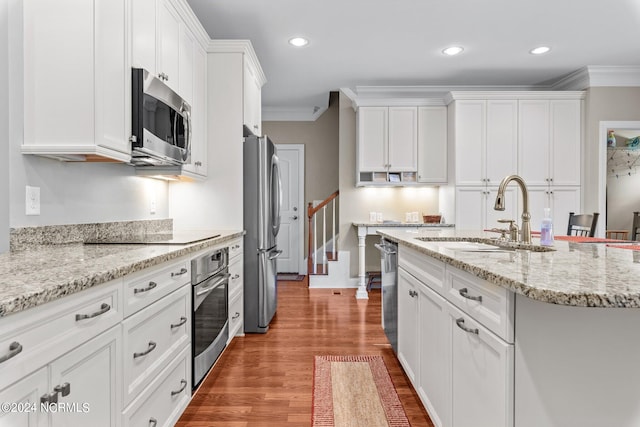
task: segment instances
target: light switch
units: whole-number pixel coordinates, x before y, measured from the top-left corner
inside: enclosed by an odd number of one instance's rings
[[[36,187],[26,186],[26,215],[40,215],[40,188]]]

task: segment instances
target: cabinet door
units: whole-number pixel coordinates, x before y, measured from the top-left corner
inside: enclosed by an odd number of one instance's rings
[[[550,182],[549,159],[550,155],[550,142],[549,101],[545,100],[520,100],[519,105],[518,140],[519,140],[518,153],[519,161],[518,167],[519,175],[525,180],[528,185],[548,185]]]
[[[498,185],[504,177],[517,173],[517,101],[513,100],[487,100],[486,149],[485,176],[487,184],[492,185]]]
[[[457,187],[455,203],[456,209],[456,216],[455,220],[456,228],[460,230],[482,230],[485,226],[485,221],[483,213],[485,209],[486,203],[487,191],[485,187],[475,187],[463,188]]]
[[[418,331],[419,324],[418,321],[418,295],[416,288],[417,280],[403,269],[398,269],[398,358],[411,382],[412,382],[417,389],[419,358]]]
[[[550,187],[550,194],[553,224],[554,231],[554,235],[565,235],[568,225],[569,212],[581,213],[581,200],[580,187]]]
[[[455,141],[456,165],[456,185],[484,185],[486,177],[485,165],[486,161],[486,101],[456,101],[454,105],[455,111],[455,133],[454,137]]]
[[[131,25],[132,47],[132,66],[136,68],[144,68],[152,74],[157,75],[156,66],[156,55],[157,51],[156,40],[156,8],[157,0],[136,0],[131,2],[131,21],[136,24]]]
[[[447,112],[446,107],[418,107],[418,182],[425,183],[446,183],[448,179],[447,158]]]
[[[179,80],[179,94],[189,105],[193,107],[193,94],[194,72],[194,52],[195,40],[191,33],[186,26],[182,24],[179,27],[179,70],[178,74]]]
[[[193,91],[192,118],[192,135],[191,162],[184,166],[185,170],[203,176],[207,176],[207,154],[206,109],[206,93],[207,89],[206,80],[206,53],[197,43],[194,50]]]
[[[538,186],[534,187],[528,187],[528,193],[529,209],[531,216],[531,231],[540,231],[541,221],[544,217],[544,208],[551,208],[550,191],[549,186]],[[522,200],[519,200],[519,206],[518,211],[522,212]],[[554,232],[556,231],[554,221]]]
[[[48,392],[48,387],[47,368],[44,367],[6,388],[0,391],[0,402],[5,403],[16,404],[15,411],[0,410],[0,425],[11,427],[44,427],[48,425],[47,420],[47,415],[40,410],[40,396]],[[16,411],[24,407],[26,410]]]
[[[452,427],[476,427],[480,426],[501,427],[513,427],[513,361],[514,353],[513,344],[506,343],[461,311],[449,304],[449,319],[451,332],[452,420]],[[470,332],[462,328],[467,328]]]
[[[581,146],[581,101],[577,100],[556,100],[550,101],[551,139],[550,167],[551,173],[550,177],[552,185],[580,185]]]
[[[179,94],[179,50],[180,28],[180,18],[177,12],[169,0],[160,0],[158,21],[159,47],[159,51],[158,55],[159,61],[157,68],[159,73],[163,73],[165,78],[165,83]]]
[[[254,71],[247,61],[245,60],[244,66],[243,85],[243,91],[244,124],[256,135],[261,135],[261,88],[259,84],[258,79]]]
[[[451,402],[450,397],[451,385],[450,368],[451,352],[451,332],[447,304],[443,298],[422,283],[418,287],[419,297],[419,317],[417,325],[419,329],[419,349],[420,361],[418,386],[417,390],[420,397],[424,403],[435,426],[442,427],[450,426],[450,416]]]
[[[129,138],[131,126],[131,74],[128,56],[124,54],[128,50],[126,34],[127,30],[127,3],[123,0],[95,0],[95,44],[95,132],[96,144],[125,153],[130,153],[130,147]]]
[[[74,410],[67,412],[58,412],[51,416],[51,426],[56,427],[78,426],[107,427],[120,426],[121,396],[121,382],[120,327],[116,326],[56,360],[50,366],[51,379],[50,384],[51,392],[55,386],[69,383],[70,393],[66,396],[58,393],[58,402],[73,406]]]
[[[387,158],[388,136],[388,107],[360,107],[358,110],[357,120],[358,138],[358,166],[359,171],[387,171],[388,157]]]
[[[390,171],[417,171],[417,107],[390,107],[388,114],[388,124],[389,128],[388,143],[388,162]]]

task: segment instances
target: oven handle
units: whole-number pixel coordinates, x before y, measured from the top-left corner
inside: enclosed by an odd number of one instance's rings
[[[204,294],[208,293],[218,286],[227,281],[227,280],[231,275],[228,273],[226,273],[212,285],[202,289],[197,290],[196,292],[196,296],[200,296]]]

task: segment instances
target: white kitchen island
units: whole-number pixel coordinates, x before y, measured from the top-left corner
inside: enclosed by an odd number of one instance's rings
[[[390,230],[379,231],[383,237],[399,243],[399,303],[398,357],[435,424],[444,427],[537,427],[640,426],[640,372],[637,368],[640,357],[640,258],[638,252],[611,247],[604,243],[577,243],[557,241],[552,251],[540,251],[540,247],[493,248],[466,242],[489,242],[494,235],[448,230],[410,235]]]

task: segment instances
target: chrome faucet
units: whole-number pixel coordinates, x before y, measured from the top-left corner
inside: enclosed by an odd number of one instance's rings
[[[521,241],[526,244],[531,244],[531,235],[530,218],[531,218],[528,207],[528,191],[524,181],[519,175],[509,175],[502,180],[499,186],[494,207],[495,210],[501,211],[505,211],[504,200],[506,187],[511,181],[515,181],[520,187],[523,197],[523,211],[521,216],[522,220],[521,231]]]

